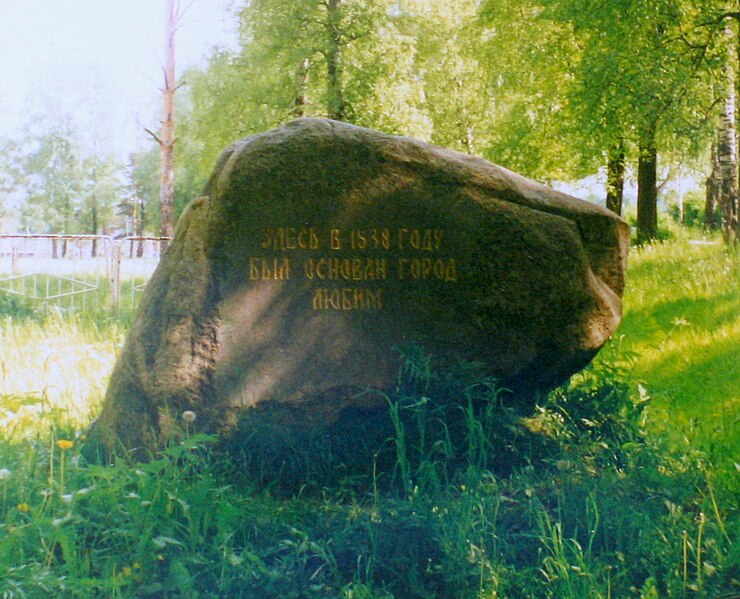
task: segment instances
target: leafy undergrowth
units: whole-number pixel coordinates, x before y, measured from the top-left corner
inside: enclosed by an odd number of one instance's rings
[[[107,466],[85,462],[81,450],[86,441],[59,422],[48,422],[51,432],[33,439],[6,439],[0,446],[0,591],[5,597],[366,597],[557,597],[731,597],[738,587],[736,498],[714,470],[709,456],[693,447],[678,453],[645,428],[646,396],[627,379],[628,365],[590,368],[550,395],[525,419],[507,405],[507,393],[470,366],[436,373],[419,351],[407,355],[396,392],[387,398],[393,433],[378,451],[378,461],[318,485],[308,469],[300,492],[282,497],[279,486],[260,488],[215,451],[214,438],[195,433],[144,464],[121,459]],[[389,469],[377,469],[385,456]]]

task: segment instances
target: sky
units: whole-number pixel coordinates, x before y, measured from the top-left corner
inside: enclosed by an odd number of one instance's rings
[[[80,130],[83,144],[96,151],[123,159],[132,151],[145,149],[154,143],[143,128],[155,130],[159,127],[166,15],[165,0],[0,0],[0,137],[20,137],[27,126],[71,118]],[[234,0],[180,0],[180,9],[183,13],[176,36],[176,60],[178,77],[190,66],[205,66],[207,58],[214,46],[234,48],[236,44],[236,22],[230,10]]]

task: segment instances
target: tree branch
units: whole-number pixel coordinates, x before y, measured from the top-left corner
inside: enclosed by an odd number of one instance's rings
[[[153,132],[149,129],[145,127],[144,128],[144,129],[148,134],[152,136],[155,141],[161,146],[163,143],[161,139]]]

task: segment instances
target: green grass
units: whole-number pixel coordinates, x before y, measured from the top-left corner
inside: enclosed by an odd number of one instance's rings
[[[122,458],[105,467],[85,460],[84,427],[96,412],[126,327],[106,316],[36,316],[24,306],[0,303],[0,424],[0,597],[151,597],[540,598],[728,598],[740,595],[740,570],[737,475],[737,363],[739,331],[737,257],[718,245],[694,245],[680,241],[647,247],[632,253],[623,327],[591,366],[522,419],[508,403],[508,394],[467,364],[452,371],[438,371],[419,348],[408,348],[397,389],[386,395],[392,428],[376,456],[350,470],[342,463],[320,472],[308,454],[295,462],[298,487],[283,482],[284,470],[268,471],[274,464],[240,462],[223,454],[215,438],[193,434],[142,465]]]
[[[675,242],[652,245],[632,251],[627,288],[624,299],[625,311],[623,323],[618,332],[623,349],[637,354],[634,376],[643,382],[652,399],[652,426],[678,431],[707,447],[713,444],[716,454],[723,453],[723,458],[732,459],[729,449],[740,446],[739,420],[740,416],[740,261],[736,250],[731,250],[718,242],[693,243],[685,239]]]

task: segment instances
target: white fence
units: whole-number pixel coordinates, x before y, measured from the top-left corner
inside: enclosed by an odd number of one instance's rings
[[[94,309],[108,309],[116,313],[121,307],[134,307],[143,288],[153,272],[170,239],[150,237],[130,237],[119,239],[97,235],[16,235],[0,235],[0,293],[21,297],[29,301],[70,311]]]

